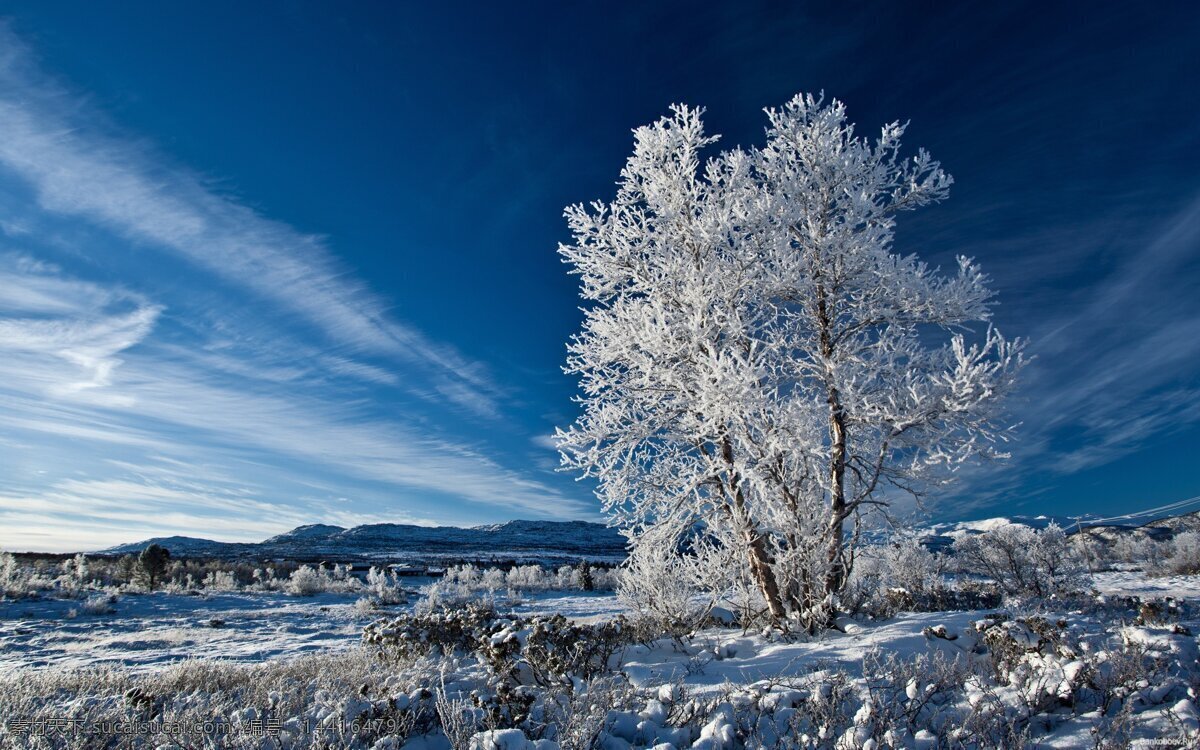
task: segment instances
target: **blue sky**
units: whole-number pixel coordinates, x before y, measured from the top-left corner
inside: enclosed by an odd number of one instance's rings
[[[415,522],[469,525],[515,518],[600,519],[588,485],[561,474],[547,436],[574,417],[573,382],[561,373],[566,338],[578,327],[576,289],[554,251],[568,236],[560,211],[569,203],[611,196],[635,127],[661,116],[674,101],[708,107],[708,125],[727,145],[761,142],[762,111],[803,90],[842,98],[862,130],[910,118],[907,145],[926,147],[957,179],[949,202],[902,218],[896,248],[943,264],[959,252],[977,257],[996,282],[1001,330],[1030,338],[1036,355],[1013,411],[1023,424],[1009,463],[971,470],[931,508],[938,519],[1003,513],[1115,513],[1200,495],[1196,447],[1200,432],[1200,74],[1200,12],[1183,3],[1112,9],[1038,3],[1000,7],[801,4],[505,4],[295,3],[11,3],[0,28],[0,546],[11,549],[82,550],[167,533],[252,541],[303,523]]]

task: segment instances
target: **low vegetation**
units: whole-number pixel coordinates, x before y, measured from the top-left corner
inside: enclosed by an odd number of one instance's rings
[[[1115,602],[1092,614],[1029,615],[1013,610],[993,612],[963,628],[927,627],[924,647],[886,653],[868,648],[856,664],[800,663],[780,674],[721,684],[720,676],[738,674],[734,654],[712,662],[712,645],[720,630],[680,638],[656,631],[652,622],[622,619],[583,625],[557,617],[517,617],[481,605],[385,618],[367,626],[359,649],[254,665],[186,661],[146,675],[113,668],[32,672],[2,677],[0,748],[112,748],[112,737],[58,729],[40,736],[12,731],[14,718],[36,722],[66,716],[89,728],[140,720],[146,747],[162,748],[417,748],[578,750],[634,747],[715,748],[1025,748],[1048,736],[1083,738],[1090,748],[1119,748],[1148,733],[1183,747],[1200,727],[1194,697],[1200,686],[1196,642],[1175,623],[1131,624],[1109,633],[1095,625],[1127,616],[1132,602]],[[649,680],[630,663],[664,663],[686,656],[688,669]],[[790,648],[802,655],[804,638]]]
[[[1138,738],[1156,737],[1184,748],[1200,730],[1198,649],[1191,631],[1200,621],[1195,603],[1090,593],[1088,567],[1138,564],[1154,572],[1187,569],[1196,552],[1196,535],[1184,533],[1167,542],[1097,548],[1057,528],[999,527],[963,538],[942,553],[928,550],[916,536],[899,534],[884,544],[861,546],[838,606],[837,629],[856,634],[860,658],[833,663],[807,658],[807,650],[846,637],[833,632],[811,636],[804,627],[760,632],[764,603],[754,582],[733,577],[702,587],[691,582],[705,572],[674,553],[657,560],[646,547],[622,568],[516,566],[506,569],[455,565],[412,606],[377,619],[366,627],[359,648],[251,665],[191,660],[144,674],[117,667],[23,671],[0,677],[0,748],[113,748],[115,722],[135,722],[143,748],[361,748],[375,750],[582,750],[641,747],[735,750],[742,748],[1033,748],[1050,736],[1063,747],[1124,748]],[[252,567],[241,563],[168,560],[156,576],[155,589],[172,594],[263,591],[303,596],[329,591],[355,596],[368,611],[405,602],[402,579],[381,568],[358,580],[343,566]],[[0,582],[7,598],[64,597],[80,601],[68,616],[114,615],[121,594],[150,590],[137,561],[77,558],[22,565],[12,555],[0,555]],[[628,604],[629,616],[573,623],[561,615],[519,615],[503,609],[524,597],[585,590],[614,591]],[[919,645],[878,640],[870,634],[917,611],[927,624]],[[794,654],[770,673],[740,667],[738,648]],[[74,721],[36,736],[29,727],[59,717]],[[953,611],[979,611],[977,616],[939,619]]]

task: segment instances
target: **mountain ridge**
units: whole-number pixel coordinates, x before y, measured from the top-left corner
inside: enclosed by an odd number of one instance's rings
[[[229,558],[238,557],[347,560],[389,558],[434,560],[439,559],[619,559],[625,556],[625,541],[616,530],[601,524],[583,521],[514,521],[470,527],[441,526],[433,527],[394,523],[367,524],[349,528],[326,524],[303,525],[259,542],[226,542],[186,536],[157,537],[100,550],[94,554],[114,555],[136,553],[151,544],[159,544],[177,557],[201,556]]]

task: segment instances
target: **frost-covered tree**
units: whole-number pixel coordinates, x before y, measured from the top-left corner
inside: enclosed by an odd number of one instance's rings
[[[1020,365],[1020,346],[986,326],[992,294],[980,269],[963,257],[952,275],[891,251],[895,215],[944,198],[952,179],[923,150],[907,160],[898,154],[904,125],[888,124],[874,141],[856,136],[841,103],[800,95],[769,115],[766,146],[722,152],[702,164],[700,153],[717,139],[704,134],[700,110],[676,105],[672,115],[635,131],[634,153],[625,164],[615,200],[565,210],[575,240],[559,250],[580,280],[586,305],[583,329],[571,342],[567,371],[581,377],[583,415],[557,438],[566,465],[598,479],[598,493],[635,548],[645,536],[660,544],[683,542],[699,528],[738,554],[761,594],[766,617],[777,624],[792,616],[815,628],[828,623],[852,562],[853,546],[846,533],[869,507],[885,504],[889,487],[915,491],[935,467],[953,467],[1005,439],[995,411]]]

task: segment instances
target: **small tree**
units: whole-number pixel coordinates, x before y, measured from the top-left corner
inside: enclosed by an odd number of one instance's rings
[[[127,554],[120,557],[116,564],[116,578],[123,583],[132,583],[138,567],[138,558],[131,554]]]
[[[565,210],[575,241],[559,250],[580,280],[587,307],[582,332],[571,342],[567,371],[581,376],[583,414],[569,430],[556,433],[565,464],[599,480],[598,494],[636,548],[649,528],[669,528],[653,538],[684,538],[697,525],[739,554],[776,625],[795,615],[811,628],[828,626],[852,563],[846,531],[867,509],[887,504],[886,488],[915,492],[936,467],[955,467],[1006,437],[996,424],[997,406],[1021,366],[1020,347],[989,327],[971,344],[970,324],[989,321],[992,295],[979,268],[963,257],[952,276],[890,251],[896,214],[945,198],[952,179],[923,150],[909,160],[898,156],[903,125],[885,125],[876,141],[856,136],[841,103],[800,95],[779,110],[770,110],[766,147],[720,153],[701,166],[701,152],[717,139],[705,134],[699,110],[681,106],[651,126],[639,128],[614,201]]]
[[[151,544],[142,551],[138,558],[138,567],[148,581],[148,587],[153,590],[158,580],[165,571],[170,557],[169,551],[158,544]]]
[[[595,581],[593,576],[592,567],[589,561],[585,560],[581,560],[578,564],[578,575],[580,588],[584,591],[593,591],[595,588]]]

